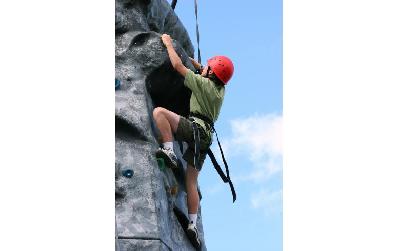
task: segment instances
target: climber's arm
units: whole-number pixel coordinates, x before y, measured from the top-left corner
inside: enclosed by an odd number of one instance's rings
[[[201,70],[202,67],[203,66],[192,58],[190,56],[189,59],[190,59],[192,64],[195,68],[195,69],[200,70]]]
[[[165,34],[164,33],[161,37],[163,42],[167,49],[168,53],[171,63],[175,70],[179,72],[182,76],[185,76],[188,70],[183,64],[182,61],[178,55],[173,47],[171,38],[169,35]]]

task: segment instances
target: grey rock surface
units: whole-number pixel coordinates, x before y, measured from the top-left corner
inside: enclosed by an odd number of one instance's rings
[[[169,33],[174,40],[174,46],[186,66],[194,71],[188,56],[193,56],[193,47],[185,29],[166,0],[117,0],[115,16],[115,66],[115,76],[120,82],[120,86],[115,92],[115,186],[116,250],[195,250],[188,240],[182,227],[179,223],[173,209],[175,205],[183,212],[187,214],[186,195],[183,177],[186,165],[181,156],[178,144],[174,145],[182,164],[178,172],[173,173],[170,169],[160,169],[155,156],[155,152],[158,147],[157,139],[158,133],[152,117],[152,111],[154,107],[161,106],[185,116],[189,111],[190,90],[183,86],[183,78],[174,71],[171,65],[165,48],[160,38],[161,33]],[[203,245],[201,250],[206,250],[201,219],[201,210],[199,210],[198,226]],[[171,192],[172,187],[178,187],[178,193]]]

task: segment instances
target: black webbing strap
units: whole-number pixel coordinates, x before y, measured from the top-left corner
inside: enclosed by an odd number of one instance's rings
[[[220,176],[224,183],[229,183],[229,184],[233,198],[233,202],[235,202],[236,198],[236,193],[232,182],[230,178],[229,170],[228,165],[223,152],[221,144],[219,140],[218,135],[214,127],[214,124],[212,120],[205,116],[201,114],[195,113],[190,113],[191,118],[192,117],[196,117],[202,120],[208,124],[211,128],[213,133],[217,134],[216,135],[217,140],[218,144],[224,164],[225,165],[226,175],[224,173],[222,169],[218,163],[213,153],[210,148],[206,151],[211,160],[215,169]],[[193,124],[195,124],[194,121]],[[197,156],[196,153],[195,156]]]
[[[200,170],[201,168],[199,163],[200,151],[200,136],[199,131],[197,125],[194,121],[192,121],[192,125],[194,141],[194,165],[197,170]]]
[[[179,147],[182,154],[183,152],[183,142],[182,141],[178,141]]]
[[[224,157],[223,154],[222,152],[222,154],[224,161],[225,166],[227,175],[225,175],[220,166],[216,160],[214,155],[210,148],[208,149],[207,153],[211,160],[216,171],[217,171],[224,183],[229,183],[229,184],[233,198],[233,203],[235,202],[236,198],[236,193],[232,182],[229,175],[229,170]]]
[[[198,21],[197,0],[194,0],[195,8],[196,25],[196,31],[198,52],[198,61],[201,65],[201,59],[199,43],[200,38],[198,37],[200,36],[199,33]]]
[[[173,0],[171,4],[172,9],[174,10],[177,2],[177,0]]]
[[[200,119],[207,123],[212,128],[215,132],[214,127],[214,123],[211,119],[204,115],[198,113],[190,112],[189,115],[189,117],[195,117]]]

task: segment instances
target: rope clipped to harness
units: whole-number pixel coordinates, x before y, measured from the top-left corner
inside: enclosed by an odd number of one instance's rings
[[[218,163],[213,153],[210,148],[206,151],[211,160],[215,169],[220,176],[224,183],[229,183],[234,203],[236,199],[236,193],[232,182],[230,178],[229,169],[228,165],[223,152],[221,144],[219,140],[218,135],[214,127],[214,124],[212,120],[211,120],[207,117],[201,114],[195,113],[190,113],[191,118],[192,117],[196,117],[202,120],[208,124],[211,128],[212,132],[215,133],[217,140],[218,144],[226,171],[226,176],[221,167]],[[198,157],[201,151],[197,152],[196,153],[196,148],[201,149],[199,147],[197,148],[196,145],[200,142],[196,140],[200,138],[195,136],[195,165],[196,165]],[[194,130],[194,134],[198,133],[198,129],[196,124],[193,128],[193,129],[197,128]],[[195,125],[195,122],[191,123]]]

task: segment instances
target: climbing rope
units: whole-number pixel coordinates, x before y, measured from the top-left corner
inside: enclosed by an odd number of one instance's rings
[[[177,0],[173,0],[171,4],[172,9],[174,10],[177,2]]]
[[[194,0],[195,8],[196,27],[196,31],[197,45],[198,57],[198,61],[201,65],[201,58],[200,51],[199,40],[200,40],[198,20],[198,7],[197,0]],[[171,3],[171,6],[173,10],[174,10],[176,6],[177,0],[173,0]]]
[[[197,0],[194,0],[195,5],[195,9],[196,25],[196,29],[197,43],[198,57],[198,61],[201,65],[201,60],[200,49],[199,42],[200,38],[198,37],[200,37],[199,32],[198,21]]]

